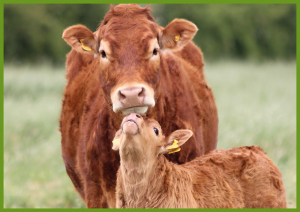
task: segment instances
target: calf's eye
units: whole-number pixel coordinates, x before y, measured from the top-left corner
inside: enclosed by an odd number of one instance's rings
[[[159,133],[158,129],[156,128],[153,129],[156,135],[160,134]]]
[[[104,50],[103,49],[100,53],[102,58],[106,58],[106,54]]]
[[[153,55],[157,55],[158,52],[157,49],[154,49],[153,51]]]

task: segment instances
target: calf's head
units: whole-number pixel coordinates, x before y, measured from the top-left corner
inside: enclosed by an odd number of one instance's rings
[[[100,62],[97,69],[99,74],[102,89],[107,101],[111,104],[114,112],[121,112],[127,115],[132,112],[143,114],[150,108],[155,106],[156,99],[159,94],[160,73],[163,50],[167,50],[176,51],[180,49],[189,41],[193,38],[198,28],[192,23],[188,21],[180,19],[173,20],[167,27],[163,28],[157,25],[151,16],[149,8],[142,8],[137,5],[118,5],[110,10],[105,16],[99,27],[94,33],[84,26],[80,25],[71,26],[63,32],[63,37],[68,44],[80,54],[94,54],[96,59]]]
[[[142,116],[136,113],[132,113],[124,118],[121,125],[121,129],[118,130],[113,141],[113,150],[119,150],[120,155],[122,160],[128,162],[138,163],[147,161],[147,163],[155,162],[159,155],[167,153],[172,153],[180,150],[180,146],[184,144],[193,134],[191,130],[177,130],[170,134],[169,136],[165,137],[162,132],[161,128],[158,122],[153,119],[149,119]]]

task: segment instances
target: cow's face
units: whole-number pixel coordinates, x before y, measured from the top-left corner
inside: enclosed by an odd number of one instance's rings
[[[114,12],[110,11],[105,17],[98,31],[98,36],[100,39],[99,47],[100,71],[101,81],[107,92],[110,96],[112,103],[114,112],[122,111],[125,115],[131,112],[146,113],[147,109],[154,106],[155,102],[154,98],[155,90],[159,82],[158,75],[160,64],[160,60],[158,38],[159,34],[158,27],[152,20],[150,20],[143,14],[128,17],[113,15],[120,13],[126,13],[124,8],[119,6],[114,8]]]
[[[162,50],[178,50],[184,46],[188,41],[192,39],[197,30],[195,25],[185,20],[174,20],[164,29],[158,26],[150,15],[148,8],[142,8],[137,5],[118,5],[107,13],[98,30],[94,33],[82,25],[76,25],[68,28],[64,31],[63,36],[67,43],[80,53],[85,54],[94,54],[99,61],[100,59],[99,76],[106,99],[112,103],[113,112],[120,112],[127,114],[134,112],[142,114],[155,105],[155,98],[159,89],[161,62],[163,59]]]

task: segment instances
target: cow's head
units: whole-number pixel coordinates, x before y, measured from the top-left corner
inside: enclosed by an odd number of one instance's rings
[[[135,167],[140,163],[141,163],[149,169],[156,161],[159,155],[168,153],[169,154],[177,152],[181,150],[180,148],[193,134],[192,130],[185,129],[177,130],[173,132],[167,137],[163,134],[160,124],[156,120],[147,118],[135,113],[131,113],[131,114],[124,118],[121,124],[120,128],[116,133],[113,142],[112,150],[119,150],[120,155],[123,162],[130,163]]]
[[[100,60],[99,74],[106,99],[112,103],[114,113],[120,112],[127,114],[134,112],[142,114],[146,112],[149,108],[154,107],[160,80],[159,75],[164,50],[176,51],[181,49],[185,44],[193,38],[198,28],[192,23],[188,21],[180,19],[175,19],[164,28],[157,25],[151,16],[149,8],[142,8],[137,5],[118,5],[110,10],[105,16],[97,31],[94,33],[84,26],[80,25],[71,26],[63,32],[63,37],[67,43],[79,53],[84,54],[94,54],[98,60]]]

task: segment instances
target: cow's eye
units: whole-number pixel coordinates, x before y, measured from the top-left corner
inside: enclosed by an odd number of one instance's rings
[[[106,58],[106,54],[104,50],[103,49],[100,53],[102,58]]]
[[[158,136],[159,134],[159,130],[156,128],[153,129],[156,135]]]
[[[156,48],[153,50],[153,55],[157,55],[158,52]]]

